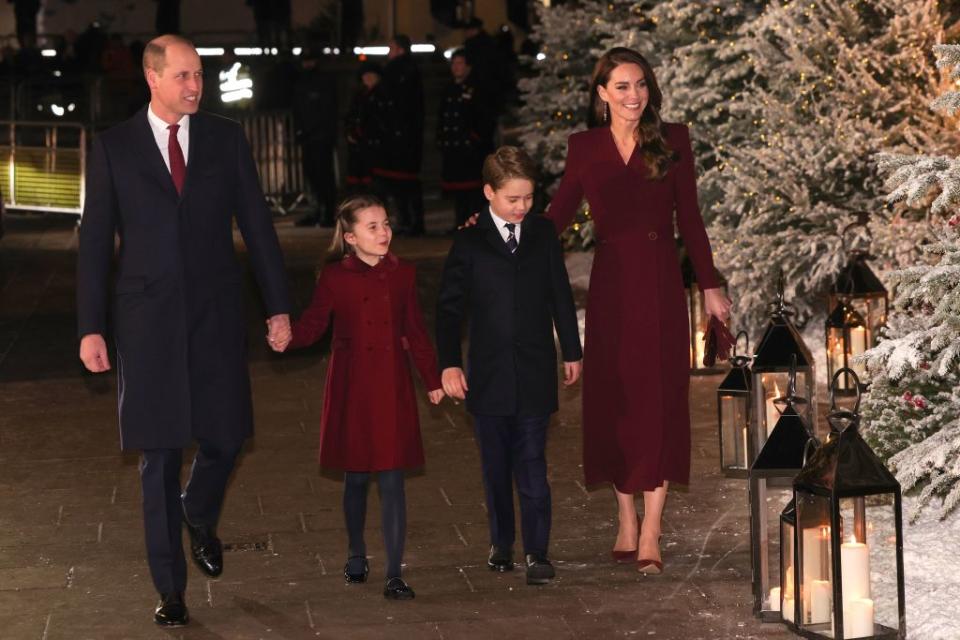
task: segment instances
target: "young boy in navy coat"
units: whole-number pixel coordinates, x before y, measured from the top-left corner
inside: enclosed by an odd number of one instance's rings
[[[531,160],[520,148],[504,146],[486,158],[483,168],[484,193],[491,206],[480,214],[476,225],[457,232],[443,271],[437,314],[437,341],[444,391],[450,396],[466,400],[468,411],[472,414],[481,455],[491,535],[490,570],[513,570],[512,548],[515,536],[512,481],[515,477],[521,506],[522,534],[528,584],[546,584],[555,574],[547,556],[551,517],[550,489],[546,477],[545,444],[550,415],[558,410],[557,359],[554,341],[555,326],[564,362],[564,385],[573,385],[580,376],[582,354],[574,302],[557,234],[549,219],[527,215],[534,199],[535,169]],[[461,330],[464,319],[470,321],[467,373],[462,369]]]

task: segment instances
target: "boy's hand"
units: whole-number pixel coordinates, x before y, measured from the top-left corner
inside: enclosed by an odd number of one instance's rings
[[[451,367],[443,370],[441,376],[442,380],[443,390],[447,395],[453,398],[464,400],[468,388],[465,376],[463,370],[458,367]]]
[[[432,404],[437,405],[440,403],[444,396],[444,389],[440,388],[428,392],[428,399]]]
[[[577,382],[580,376],[582,368],[582,361],[577,361],[573,362],[564,362],[564,380],[563,382],[564,386],[570,386]]]

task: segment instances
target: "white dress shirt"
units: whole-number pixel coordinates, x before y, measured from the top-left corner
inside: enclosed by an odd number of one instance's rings
[[[154,135],[155,140],[158,146],[168,170],[170,172],[169,145],[169,135],[168,124],[153,112],[152,107],[148,106],[147,114],[148,120]],[[177,138],[184,156],[185,166],[189,159],[188,149],[189,145],[189,128],[190,120],[189,115],[184,115],[177,124],[181,125],[177,133]]]
[[[509,236],[509,232],[505,226],[509,222],[496,215],[491,206],[489,210],[494,223],[505,243],[506,243]],[[521,223],[515,223],[514,232],[514,237],[519,245],[521,230]]]

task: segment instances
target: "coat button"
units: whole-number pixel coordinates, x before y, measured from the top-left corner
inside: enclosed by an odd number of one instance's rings
[[[648,236],[650,240],[655,240],[658,238],[658,234],[656,232],[650,231],[652,232],[649,232]]]

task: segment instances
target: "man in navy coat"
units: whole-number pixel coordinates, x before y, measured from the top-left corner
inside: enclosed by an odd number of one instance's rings
[[[159,625],[184,625],[189,618],[183,596],[186,583],[186,565],[182,543],[181,520],[187,525],[193,559],[204,573],[215,578],[222,570],[222,548],[215,532],[226,484],[241,446],[252,431],[252,407],[246,356],[246,327],[241,270],[235,257],[232,226],[234,218],[244,239],[268,315],[269,341],[282,347],[290,340],[289,303],[281,252],[246,138],[236,122],[198,111],[203,85],[201,61],[190,41],[169,34],[151,41],[144,50],[144,71],[152,101],[129,120],[96,136],[87,167],[86,199],[80,232],[77,292],[80,359],[92,373],[111,369],[106,344],[108,306],[112,311],[117,360],[121,448],[142,451],[141,472],[147,556],[153,582],[161,597],[154,618]],[[196,439],[199,446],[188,481],[181,496],[182,449]],[[120,240],[111,295],[111,267],[115,257],[115,235]]]

